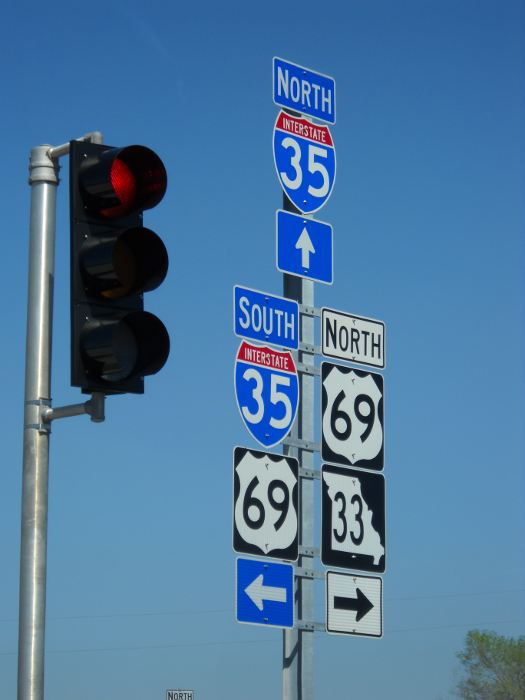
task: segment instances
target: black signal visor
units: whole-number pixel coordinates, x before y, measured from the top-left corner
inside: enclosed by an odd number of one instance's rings
[[[81,348],[85,364],[93,378],[97,381],[107,382],[110,389],[112,383],[132,378],[155,374],[163,367],[169,354],[170,345],[169,336],[164,325],[156,316],[144,311],[137,311],[124,315],[119,319],[97,320],[87,324],[82,331]]]
[[[118,236],[106,236],[92,237],[85,242],[80,251],[80,266],[87,294],[108,299],[122,299],[131,295],[150,291],[158,287],[164,281],[168,268],[168,255],[163,242],[152,230],[144,227],[138,227],[123,230]]]

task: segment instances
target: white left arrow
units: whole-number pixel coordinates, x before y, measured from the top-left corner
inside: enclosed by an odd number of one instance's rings
[[[261,574],[245,588],[245,592],[261,612],[263,609],[263,600],[287,603],[287,590],[284,588],[269,586],[263,584],[263,574]]]
[[[301,264],[303,268],[309,269],[310,265],[310,254],[315,254],[315,249],[310,238],[306,227],[304,227],[301,234],[298,239],[295,245],[295,248],[301,250]]]

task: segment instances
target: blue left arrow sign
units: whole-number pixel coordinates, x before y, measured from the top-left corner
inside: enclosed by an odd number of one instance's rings
[[[287,564],[237,558],[236,593],[236,607],[237,621],[240,622],[288,628],[292,628],[294,623],[293,578],[294,580],[293,565]]]
[[[298,349],[299,341],[299,316],[298,303],[292,300],[236,285],[234,289],[234,331],[237,336],[252,339],[280,347],[292,349]]]

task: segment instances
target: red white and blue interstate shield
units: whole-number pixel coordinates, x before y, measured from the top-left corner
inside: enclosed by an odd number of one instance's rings
[[[315,124],[307,120],[291,116],[282,111],[278,115],[274,128],[273,139],[273,149],[275,166],[281,185],[287,196],[297,209],[305,214],[316,212],[327,202],[332,192],[335,180],[336,166],[335,148],[328,126]]]
[[[283,440],[290,430],[296,417],[299,397],[299,387],[297,371],[292,355],[289,351],[280,351],[264,346],[259,346],[243,341],[240,345],[236,357],[234,378],[237,403],[245,425],[256,441],[265,447],[275,446]]]

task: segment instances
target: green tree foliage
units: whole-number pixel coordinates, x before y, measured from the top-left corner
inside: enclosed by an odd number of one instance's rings
[[[466,676],[458,683],[458,696],[464,700],[525,700],[525,637],[514,639],[498,635],[493,632],[483,632],[474,630],[467,633],[464,651],[458,652],[458,657],[462,664]]]

